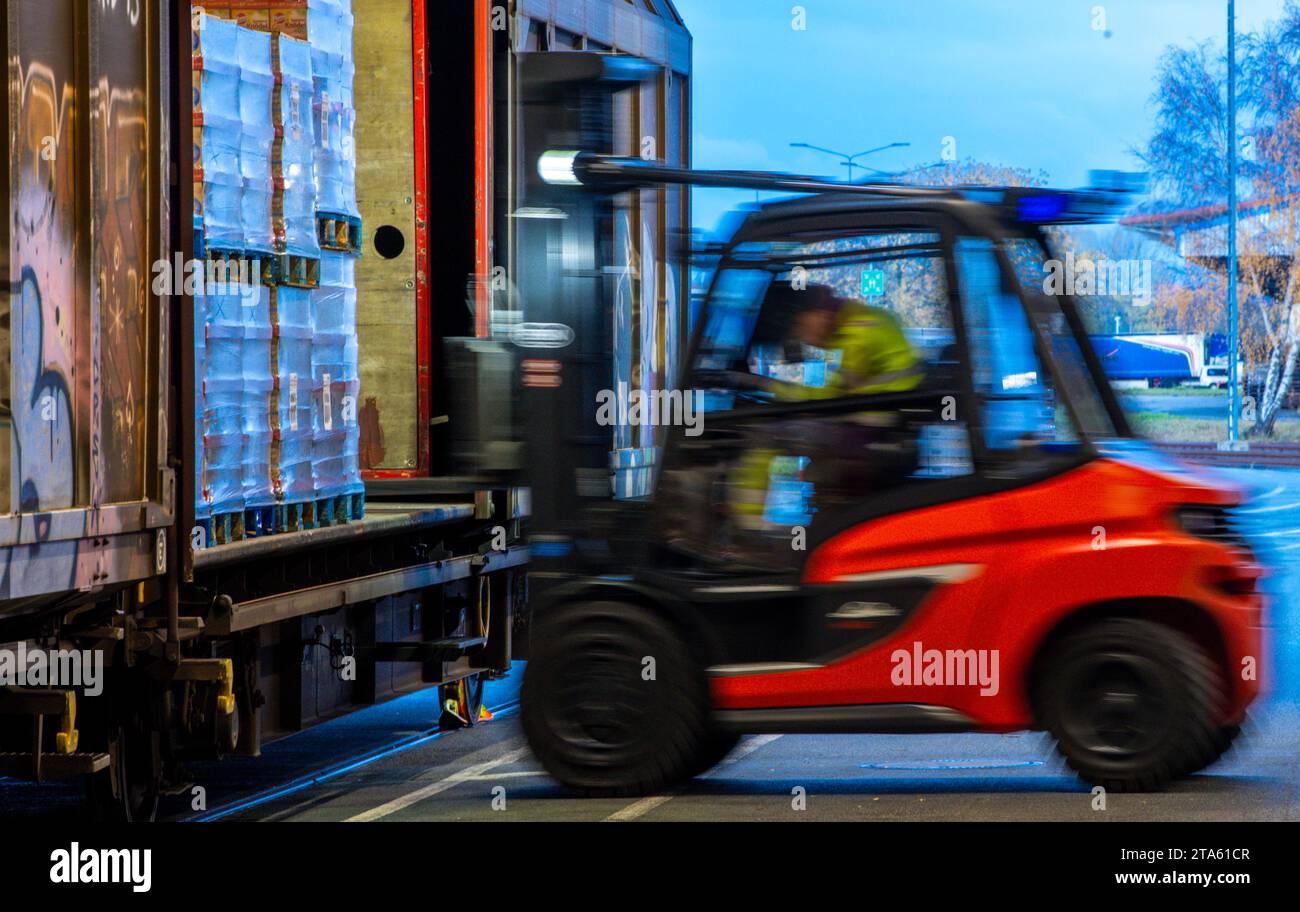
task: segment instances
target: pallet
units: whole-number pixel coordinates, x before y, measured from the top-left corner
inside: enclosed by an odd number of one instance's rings
[[[279,253],[270,258],[273,284],[306,289],[314,289],[320,287],[320,259],[295,254]]]
[[[276,514],[275,529],[277,533],[304,531],[318,527],[315,501],[278,504],[275,508]]]
[[[244,526],[246,538],[261,537],[274,534],[278,531],[276,527],[276,506],[271,506],[245,508],[245,521]]]
[[[349,494],[317,499],[316,504],[316,515],[319,526],[344,525],[364,518],[364,494]]]
[[[365,513],[365,494],[359,493],[246,509],[197,520],[197,525],[203,529],[205,548],[256,538],[346,524],[364,519]]]
[[[214,514],[210,519],[203,521],[207,526],[207,541],[209,546],[243,541],[246,537],[245,530],[245,512],[241,510],[237,512]]]
[[[222,275],[228,278],[232,272],[241,279],[247,277],[263,285],[271,284],[274,276],[270,259],[271,255],[262,251],[216,247],[206,248],[203,258],[205,283],[212,270],[207,263],[224,263]],[[246,262],[247,266],[239,265]]]
[[[329,251],[361,253],[362,223],[360,218],[343,214],[318,212],[317,217],[318,240],[321,247]]]

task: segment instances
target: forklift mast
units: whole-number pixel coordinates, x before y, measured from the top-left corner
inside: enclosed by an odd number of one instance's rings
[[[520,131],[525,150],[518,186],[519,203],[514,213],[514,277],[523,318],[510,332],[516,356],[518,398],[527,456],[525,474],[532,493],[532,536],[536,557],[565,556],[573,540],[583,538],[587,505],[612,498],[611,469],[612,429],[598,425],[595,404],[600,391],[611,387],[613,374],[613,272],[613,193],[581,193],[548,182],[537,167],[547,149],[564,148],[600,154],[614,149],[614,95],[658,75],[658,68],[637,58],[587,53],[525,53],[518,55]]]

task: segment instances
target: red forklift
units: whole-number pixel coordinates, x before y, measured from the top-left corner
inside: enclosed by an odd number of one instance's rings
[[[520,428],[532,491],[530,613],[521,715],[528,742],[546,770],[563,785],[594,794],[652,794],[712,768],[747,733],[1051,732],[1068,764],[1086,781],[1113,790],[1152,791],[1209,765],[1229,747],[1259,689],[1263,607],[1260,567],[1232,522],[1242,492],[1137,440],[1090,344],[1074,300],[1045,292],[1055,227],[1106,220],[1126,199],[1122,180],[1085,191],[852,184],[766,173],[690,171],[608,155],[610,96],[646,75],[634,60],[581,53],[566,61],[522,61],[525,133],[539,174],[527,176],[529,207],[552,215],[520,223],[520,297],[530,333],[516,336]],[[744,212],[727,239],[707,250],[715,269],[677,379],[681,408],[658,425],[652,489],[642,497],[612,496],[609,431],[592,416],[609,379],[611,206],[617,193],[663,185],[722,186],[785,194]],[[858,325],[881,327],[906,369],[869,382],[844,382],[881,334]],[[809,333],[819,319],[837,331]]]

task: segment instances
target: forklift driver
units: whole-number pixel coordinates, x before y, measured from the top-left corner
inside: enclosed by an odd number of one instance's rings
[[[811,482],[818,504],[859,499],[865,492],[908,476],[916,467],[916,443],[905,431],[899,414],[894,412],[860,412],[788,421],[762,430],[766,439],[775,439],[783,449],[755,448],[744,454],[732,478],[732,511],[740,532],[773,531],[786,524],[773,518],[768,510],[769,490],[775,483],[788,491]],[[777,401],[794,402],[904,392],[916,389],[924,380],[924,366],[892,311],[837,296],[829,286],[812,285],[787,297],[794,309],[785,346],[787,363],[801,361],[804,383],[765,380]]]

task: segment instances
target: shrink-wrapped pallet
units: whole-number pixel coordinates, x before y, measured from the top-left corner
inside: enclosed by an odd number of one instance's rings
[[[320,246],[317,237],[315,172],[314,168],[315,138],[313,111],[314,87],[310,45],[279,34],[272,36],[276,86],[273,115],[276,134],[272,165],[275,187],[273,218],[278,249],[289,254],[319,258]]]
[[[355,258],[351,253],[326,250],[323,254],[320,288],[312,292],[313,349],[312,358],[313,431],[314,435],[313,470],[318,498],[333,498],[361,493],[364,489],[358,467],[359,430],[356,407],[359,389],[356,325]]]
[[[273,319],[275,342],[273,355],[276,389],[271,417],[274,428],[274,439],[272,468],[278,501],[285,504],[298,505],[313,502],[316,498],[313,471],[313,440],[311,388],[313,337],[311,306],[312,291],[288,286],[278,286],[274,291]]]
[[[272,67],[271,34],[237,27],[240,71],[239,104],[241,123],[240,157],[241,173],[244,182],[241,203],[241,220],[244,232],[243,250],[270,254],[275,251],[272,218],[273,185],[271,164],[275,130],[272,117],[275,79]]]
[[[196,225],[201,227],[206,247],[214,249],[237,250],[242,249],[244,229],[242,211],[244,181],[241,162],[242,122],[240,106],[239,28],[230,22],[197,11],[193,20],[193,44],[194,200]]]

